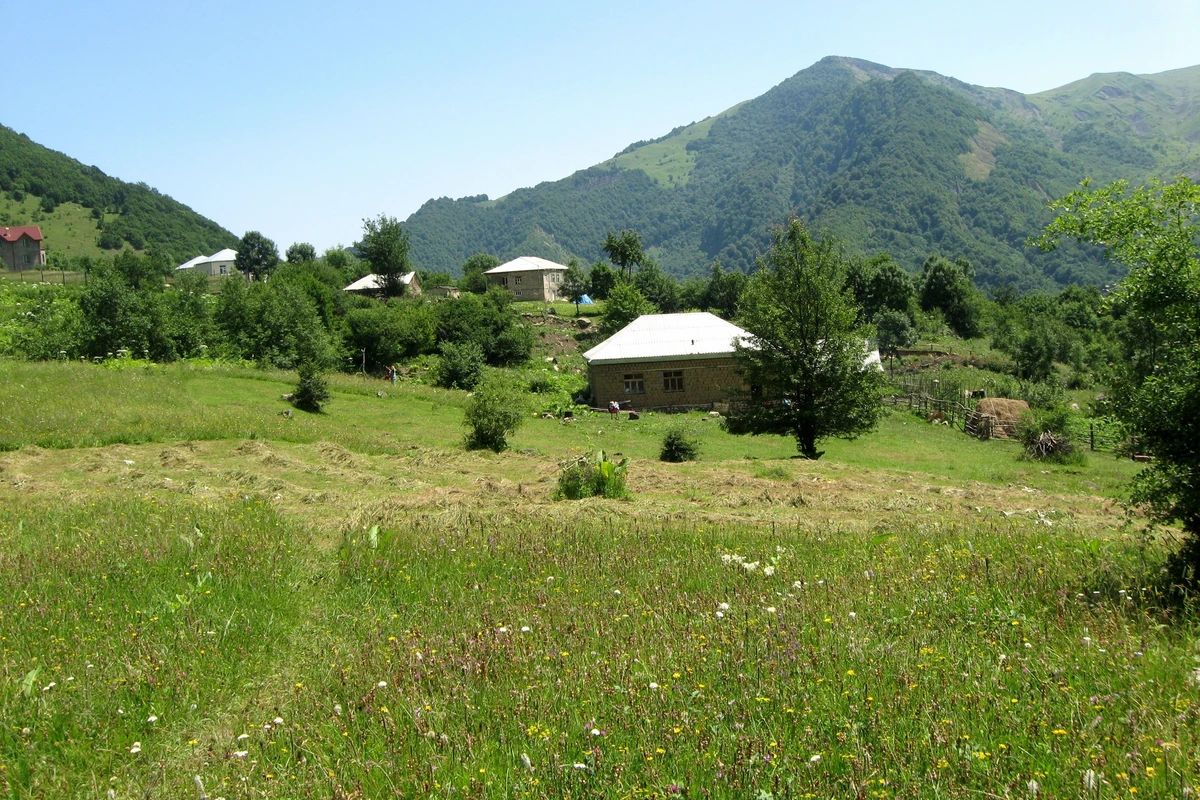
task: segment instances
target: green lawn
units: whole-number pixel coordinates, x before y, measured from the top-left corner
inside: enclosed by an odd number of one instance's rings
[[[0,363],[0,546],[0,786],[9,797],[198,797],[268,797],[842,797],[907,798],[1179,796],[1200,774],[1200,704],[1191,670],[1200,633],[1194,611],[1169,606],[1154,587],[1167,549],[1113,505],[1136,466],[1099,454],[1074,469],[1018,461],[1014,443],[976,440],[903,412],[887,415],[876,432],[852,442],[830,441],[820,462],[801,461],[788,438],[730,436],[708,415],[580,416],[574,423],[530,417],[504,454],[462,450],[462,392],[336,375],[326,414],[283,416],[294,375],[231,365]],[[629,457],[631,501],[551,501],[560,462],[599,448]],[[664,431],[685,423],[702,443],[701,461],[662,465],[655,456]]]

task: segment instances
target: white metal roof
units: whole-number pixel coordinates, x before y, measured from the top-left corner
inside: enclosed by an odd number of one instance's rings
[[[205,260],[210,262],[235,261],[237,256],[237,251],[227,247]]]
[[[584,358],[590,364],[700,358],[733,354],[735,340],[748,340],[749,334],[739,327],[708,312],[643,315],[600,344],[585,353]]]
[[[487,271],[483,274],[494,274],[516,272],[550,270],[567,270],[566,266],[543,258],[526,256],[521,256]]]
[[[207,263],[209,259],[203,255],[199,255],[175,268],[177,270],[181,270],[193,268],[203,263]]]
[[[378,290],[383,288],[383,276],[371,273],[343,288],[343,291],[371,291]],[[409,285],[416,275],[415,271],[411,271],[402,276],[400,280],[404,285]]]

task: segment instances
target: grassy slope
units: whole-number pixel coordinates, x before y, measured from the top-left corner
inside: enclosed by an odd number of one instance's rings
[[[101,257],[112,257],[112,251],[102,250],[97,244],[98,231],[90,210],[73,203],[64,203],[48,214],[39,210],[41,199],[30,194],[19,202],[0,192],[0,220],[8,220],[7,225],[38,225],[42,230],[48,257],[58,255],[69,259],[76,256]],[[109,214],[105,217],[110,221],[117,219],[120,214]]]
[[[1029,100],[1040,108],[1051,125],[1065,133],[1082,125],[1093,125],[1147,148],[1158,162],[1158,171],[1167,178],[1183,170],[1193,170],[1200,153],[1200,65],[1152,75],[1134,75],[1127,73],[1111,73],[1097,74],[1052,90],[1028,96]]]
[[[653,460],[662,431],[679,418],[529,420],[507,454],[465,453],[460,447],[462,393],[339,376],[326,415],[281,417],[293,375],[193,366],[116,370],[84,365],[0,363],[0,428],[8,445],[43,442],[0,455],[0,785],[13,796],[197,796],[197,774],[211,797],[377,796],[394,793],[446,796],[669,796],[676,785],[690,794],[911,797],[1027,793],[1030,780],[1049,796],[1075,796],[1089,768],[1108,795],[1169,796],[1197,780],[1198,716],[1189,674],[1196,620],[1165,616],[1145,587],[1163,552],[1140,542],[1112,504],[1134,466],[1102,455],[1073,470],[1020,463],[1007,442],[979,442],[899,413],[860,441],[830,443],[821,462],[797,461],[790,440],[735,437],[694,415],[705,460],[674,466]],[[560,460],[597,446],[629,455],[634,501],[555,503],[549,497]],[[726,558],[759,562],[753,572]]]
[[[668,187],[687,185],[696,160],[695,154],[686,148],[689,143],[706,137],[715,120],[734,114],[745,103],[741,103],[715,116],[687,126],[672,136],[650,143],[597,166],[604,166],[611,163],[622,169],[641,169],[661,186]]]

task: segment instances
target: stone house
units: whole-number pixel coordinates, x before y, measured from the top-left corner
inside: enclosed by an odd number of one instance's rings
[[[549,302],[563,299],[561,288],[567,267],[543,258],[525,256],[514,259],[484,273],[491,286],[500,286],[512,292],[516,300],[521,301]]]
[[[735,357],[734,342],[750,336],[745,330],[709,312],[643,315],[585,354],[594,407],[606,407],[612,401],[620,402],[621,407],[635,410],[706,408],[729,402],[734,391],[744,386]]]
[[[0,258],[9,269],[20,270],[39,268],[46,265],[46,254],[42,244],[44,240],[39,226],[22,226],[18,227],[0,227]]]

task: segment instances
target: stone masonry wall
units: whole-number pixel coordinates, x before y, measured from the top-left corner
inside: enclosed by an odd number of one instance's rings
[[[708,359],[674,360],[621,364],[602,364],[589,366],[589,378],[595,407],[605,407],[612,399],[621,402],[622,408],[645,409],[672,406],[697,406],[728,402],[732,392],[742,385],[733,356],[721,356]],[[665,391],[664,372],[682,372],[683,391]],[[625,392],[625,376],[641,374],[644,393]]]

